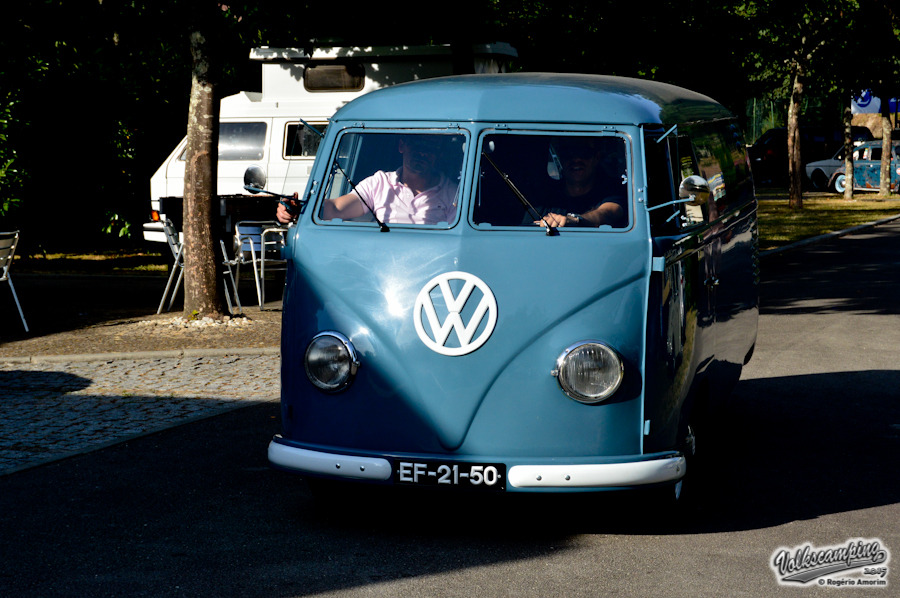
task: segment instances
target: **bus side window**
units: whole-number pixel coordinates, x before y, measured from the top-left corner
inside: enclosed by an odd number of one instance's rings
[[[675,201],[675,182],[673,178],[673,167],[668,139],[659,140],[658,135],[648,134],[644,145],[647,180],[647,206],[651,208],[650,215],[651,235],[656,236],[670,236],[678,233],[681,223],[679,204],[663,205]],[[657,206],[665,206],[654,209]]]
[[[680,177],[679,182],[690,176],[704,176],[701,167],[702,156],[693,142],[691,137],[684,135],[677,138]],[[681,204],[683,212],[683,221],[685,226],[690,226],[706,222],[707,210],[707,205],[697,205]]]

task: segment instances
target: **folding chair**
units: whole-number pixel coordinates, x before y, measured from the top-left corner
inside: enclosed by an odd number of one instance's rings
[[[169,305],[166,311],[170,311],[182,281],[184,272],[183,249],[183,244],[180,238],[180,235],[171,221],[165,220],[163,224],[165,236],[169,247],[174,257],[174,261],[168,281],[158,309],[157,314],[161,313],[163,306],[171,288],[173,279],[176,273],[178,274],[174,289],[172,289]]]
[[[29,332],[29,330],[9,272],[10,267],[12,263],[19,236],[19,231],[11,232],[0,232],[0,282],[8,282],[11,292],[19,313],[25,332]]]
[[[230,314],[235,316],[231,299],[231,295],[233,290],[233,297],[238,309],[238,313],[242,313],[242,306],[240,302],[236,280],[232,266],[240,266],[237,259],[231,260],[228,255],[224,241],[220,239],[220,245],[224,260],[223,263],[224,268],[223,273],[223,277],[227,275],[225,279],[225,296]],[[229,279],[231,283],[231,289],[229,289],[228,284]]]
[[[160,313],[171,288],[171,296],[167,311],[170,311],[182,282],[184,272],[183,243],[180,239],[180,235],[171,221],[166,220],[163,224],[166,239],[175,260],[162,298],[157,313]],[[237,305],[238,313],[242,312],[242,307],[239,299],[235,277],[231,268],[235,265],[235,261],[229,260],[224,243],[220,239],[220,244],[224,258],[222,275],[225,283],[225,297],[230,315],[234,315],[234,308],[232,302],[232,294]],[[171,285],[177,270],[178,274],[177,279],[173,290]],[[229,290],[229,280],[232,286]]]
[[[261,310],[265,306],[265,269],[285,270],[287,262],[283,257],[282,252],[285,242],[285,234],[288,229],[273,221],[241,221],[236,224],[234,244],[236,269],[235,279],[239,279],[241,265],[250,263],[253,269],[258,301]]]

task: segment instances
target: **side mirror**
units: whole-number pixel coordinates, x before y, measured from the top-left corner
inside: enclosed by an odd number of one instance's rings
[[[244,174],[244,188],[254,193],[262,192],[265,187],[267,180],[265,172],[262,168],[256,165],[252,165],[247,168]]]
[[[697,175],[693,175],[684,179],[681,183],[679,189],[679,199],[685,200],[688,205],[698,206],[707,203],[710,193],[710,188],[707,180]]]

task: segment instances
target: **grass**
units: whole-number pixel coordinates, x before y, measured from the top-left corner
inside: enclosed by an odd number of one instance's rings
[[[84,274],[163,274],[167,272],[168,263],[161,252],[124,250],[107,250],[94,252],[74,253],[37,253],[25,256],[17,254],[14,269],[16,273],[33,273],[38,274],[61,273]]]
[[[761,250],[773,249],[805,239],[900,215],[900,195],[887,198],[857,193],[853,200],[845,200],[839,195],[823,193],[810,193],[804,194],[802,210],[793,210],[788,206],[787,191],[769,190],[762,190],[758,192],[759,198],[759,225]]]

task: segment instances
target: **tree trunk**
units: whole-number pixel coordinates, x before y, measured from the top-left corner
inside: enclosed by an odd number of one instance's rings
[[[788,148],[789,204],[792,209],[802,209],[803,205],[802,194],[802,168],[800,154],[801,147],[799,131],[800,112],[803,93],[802,67],[797,66],[793,76],[793,81],[789,107],[787,127]]]
[[[193,67],[188,120],[186,165],[183,210],[184,234],[184,288],[185,292],[184,311],[187,317],[207,316],[221,318],[223,314],[222,301],[224,290],[218,284],[218,266],[215,259],[214,237],[212,233],[213,219],[212,204],[217,192],[216,184],[218,133],[218,103],[215,96],[215,87],[210,75],[210,63],[206,48],[206,39],[200,32],[193,32],[190,37]]]
[[[843,194],[845,200],[852,200],[854,187],[853,180],[854,165],[853,156],[852,115],[852,110],[848,101],[844,111],[843,119],[844,127],[844,164],[845,180],[846,182]]]
[[[882,131],[882,152],[880,172],[880,181],[879,192],[882,197],[887,197],[890,193],[891,171],[890,172],[891,160],[892,132],[891,128],[890,109],[890,101],[886,93],[882,97],[881,117]]]

